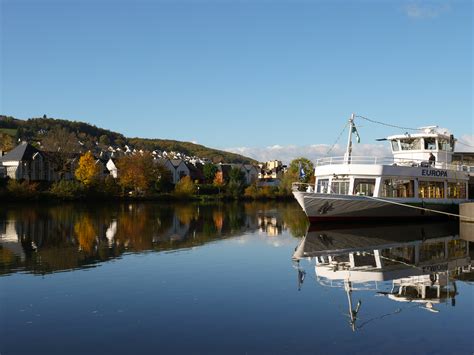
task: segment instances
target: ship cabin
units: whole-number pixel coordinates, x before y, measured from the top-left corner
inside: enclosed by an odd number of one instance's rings
[[[423,128],[423,133],[396,135],[390,136],[385,139],[390,143],[392,154],[390,158],[352,156],[347,154],[343,157],[317,159],[315,166],[315,172],[316,180],[314,186],[309,186],[305,191],[319,193],[406,199],[442,199],[444,203],[450,201],[454,203],[468,199],[468,188],[469,176],[467,167],[451,163],[456,139],[447,131],[433,126]]]

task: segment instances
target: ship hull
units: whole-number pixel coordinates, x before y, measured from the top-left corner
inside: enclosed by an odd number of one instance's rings
[[[328,221],[326,222],[343,221],[353,222],[356,221],[382,221],[402,219],[428,219],[447,218],[449,215],[437,213],[441,212],[457,214],[459,209],[459,201],[449,200],[438,200],[406,199],[402,200],[398,199],[380,199],[362,196],[323,194],[294,191],[294,196],[304,211],[311,222]]]

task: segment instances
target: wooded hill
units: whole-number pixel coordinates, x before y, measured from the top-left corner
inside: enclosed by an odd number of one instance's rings
[[[154,150],[171,152],[172,151],[191,156],[209,159],[215,163],[221,162],[232,163],[257,163],[253,159],[237,154],[206,147],[202,145],[173,140],[136,138],[130,138],[126,137],[122,134],[105,129],[83,122],[72,121],[60,119],[54,119],[45,117],[41,118],[33,118],[26,120],[22,120],[11,117],[0,115],[0,141],[5,139],[8,136],[18,140],[27,141],[33,145],[37,145],[41,142],[53,141],[66,136],[70,145],[70,149],[79,151],[88,150],[96,150],[98,145],[105,150],[110,146],[114,148],[120,147],[123,150],[126,144],[132,149],[152,151]]]

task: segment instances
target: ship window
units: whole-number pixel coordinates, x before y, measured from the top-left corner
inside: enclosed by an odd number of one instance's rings
[[[385,179],[382,186],[382,197],[406,198],[414,197],[414,180],[402,179]]]
[[[448,182],[447,187],[447,197],[450,198],[461,199],[465,199],[466,197],[466,184],[461,182]]]
[[[384,265],[388,266],[389,265],[398,265],[402,262],[413,264],[415,263],[415,246],[405,246],[403,247],[396,247],[387,249],[383,249],[381,252],[382,257],[384,257]]]
[[[453,144],[451,144],[449,140],[443,139],[439,139],[438,142],[438,149],[442,151],[446,151],[450,152],[453,151]]]
[[[447,243],[448,249],[448,256],[451,258],[461,258],[467,255],[469,250],[467,241],[460,239],[458,240],[452,240]]]
[[[408,139],[404,139],[400,140],[401,149],[404,150],[420,150],[421,148],[421,139],[419,138],[406,138]]]
[[[349,192],[349,179],[335,180],[333,178],[331,185],[331,192],[336,194],[340,194],[347,195]]]
[[[425,150],[436,150],[436,139],[434,138],[424,138],[424,146]]]
[[[444,182],[434,181],[419,181],[419,190],[418,194],[420,198],[440,198],[438,199],[444,198]]]
[[[420,245],[419,258],[419,262],[425,262],[432,261],[441,260],[445,259],[445,243],[443,242],[437,242],[431,243],[427,242],[429,243],[423,243]]]
[[[354,195],[358,195],[373,196],[375,188],[375,179],[354,179],[354,186],[353,193]]]
[[[392,140],[391,143],[392,147],[392,151],[398,151],[400,150],[398,140]]]
[[[317,186],[317,192],[320,193],[328,193],[329,187],[329,179],[318,179]]]

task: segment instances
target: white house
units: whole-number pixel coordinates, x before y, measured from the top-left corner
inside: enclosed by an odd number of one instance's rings
[[[0,164],[3,168],[4,174],[12,179],[23,179],[31,181],[38,180],[48,180],[49,170],[46,163],[44,154],[30,144],[23,142],[5,155],[0,158]]]
[[[118,176],[118,171],[115,163],[113,159],[111,158],[110,157],[106,164],[106,167],[112,177],[116,179]]]

